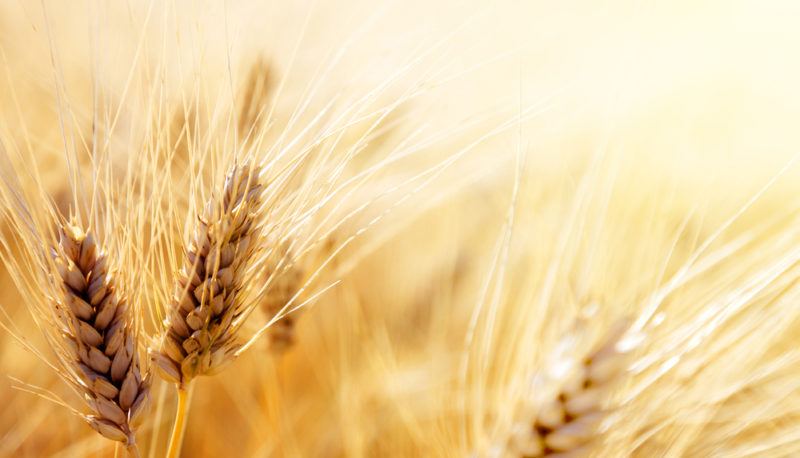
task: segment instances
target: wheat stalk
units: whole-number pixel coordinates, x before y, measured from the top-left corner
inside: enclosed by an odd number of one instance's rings
[[[65,224],[60,229],[58,246],[52,253],[57,271],[61,279],[62,295],[56,303],[57,313],[63,320],[64,326],[62,333],[72,354],[71,362],[78,377],[75,381],[94,414],[85,418],[93,428],[107,438],[124,443],[134,455],[138,454],[134,433],[149,403],[149,375],[143,377],[138,358],[136,335],[124,296],[117,288],[110,272],[108,256],[97,244],[92,234],[72,224]]]
[[[523,420],[514,425],[506,452],[509,456],[546,457],[583,456],[589,452],[593,441],[600,431],[601,424],[608,414],[607,403],[612,389],[626,370],[629,352],[632,348],[623,339],[628,326],[620,324],[612,330],[599,347],[581,359],[575,357],[557,362],[557,374],[558,390],[542,402],[533,403],[521,416]]]

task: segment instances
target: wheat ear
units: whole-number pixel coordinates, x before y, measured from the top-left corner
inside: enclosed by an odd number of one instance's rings
[[[168,452],[169,457],[178,457],[185,425],[189,384],[196,377],[214,373],[232,359],[240,344],[237,334],[242,319],[248,315],[250,305],[243,300],[242,294],[247,270],[257,249],[260,228],[258,214],[263,187],[259,181],[259,169],[245,165],[235,167],[227,174],[221,198],[207,201],[203,215],[199,215],[192,240],[187,249],[184,265],[178,275],[173,298],[169,306],[160,348],[152,353],[154,365],[165,379],[177,384],[179,403]]]
[[[278,353],[283,353],[295,343],[295,328],[297,312],[287,313],[286,306],[295,297],[302,286],[305,272],[292,256],[288,247],[279,259],[271,258],[267,263],[265,274],[267,285],[265,296],[261,304],[264,312],[271,321],[280,314],[284,314],[268,328],[269,350]]]
[[[76,385],[81,389],[93,413],[85,418],[93,428],[107,438],[124,443],[134,456],[138,455],[135,439],[135,428],[142,419],[149,403],[149,376],[143,377],[139,363],[135,330],[124,297],[117,288],[109,269],[108,256],[97,244],[91,233],[85,232],[75,225],[68,224],[61,226],[58,246],[53,251],[54,262],[61,279],[62,295],[56,305],[58,313],[64,320],[63,337],[72,351],[74,369],[78,377]]]
[[[539,457],[573,457],[587,455],[599,431],[601,423],[607,416],[607,401],[615,384],[627,370],[629,346],[622,344],[627,325],[619,323],[598,348],[581,359],[558,362],[562,369],[558,378],[558,388],[552,397],[533,406],[533,415],[527,415],[513,427],[507,450],[510,456]]]

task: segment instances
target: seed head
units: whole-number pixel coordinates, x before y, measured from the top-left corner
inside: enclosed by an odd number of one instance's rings
[[[183,385],[198,376],[214,373],[233,358],[240,344],[237,338],[237,331],[249,309],[242,296],[247,269],[258,247],[260,228],[257,216],[263,188],[258,177],[258,169],[245,165],[234,167],[226,178],[222,195],[219,199],[209,199],[203,214],[198,216],[193,238],[187,249],[184,264],[177,277],[173,298],[169,307],[160,348],[152,354],[155,365],[164,379]]]
[[[60,279],[61,295],[56,302],[57,314],[63,322],[62,335],[67,344],[69,361],[64,361],[75,375],[74,383],[83,393],[86,401],[93,413],[85,418],[93,428],[105,437],[131,445],[135,443],[134,430],[141,420],[149,402],[149,376],[143,377],[139,363],[136,335],[124,296],[118,290],[110,271],[108,255],[99,247],[92,234],[71,223],[61,226],[58,246],[51,252]]]

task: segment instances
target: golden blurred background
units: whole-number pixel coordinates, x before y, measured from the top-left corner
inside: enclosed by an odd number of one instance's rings
[[[601,304],[589,341],[618,316],[639,312],[708,238],[710,251],[743,237],[755,240],[664,301],[665,325],[653,334],[653,350],[740,287],[796,246],[800,139],[795,124],[800,117],[799,4],[791,1],[500,1],[464,1],[128,2],[0,2],[0,143],[4,181],[52,198],[62,212],[68,212],[71,193],[67,157],[84,158],[77,178],[87,180],[92,156],[104,152],[124,197],[128,170],[151,160],[165,144],[175,147],[175,164],[164,169],[165,180],[179,180],[200,163],[185,157],[209,157],[209,187],[220,174],[225,149],[246,134],[229,113],[261,134],[254,149],[266,149],[302,132],[321,112],[333,119],[351,107],[367,117],[344,119],[339,148],[358,143],[373,109],[395,107],[342,175],[353,176],[409,141],[415,153],[386,167],[355,193],[347,206],[370,202],[369,210],[333,233],[347,238],[378,214],[384,216],[338,255],[315,283],[342,281],[297,314],[295,344],[277,354],[263,338],[219,375],[200,380],[193,393],[182,456],[485,456],[507,422],[518,391],[504,389],[539,365],[587,304]],[[788,456],[800,449],[793,422],[800,377],[780,373],[780,396],[770,389],[743,398],[772,409],[731,428],[724,405],[748,415],[751,404],[727,397],[706,410],[692,410],[715,385],[722,392],[791,353],[797,315],[791,294],[777,302],[757,297],[742,321],[709,334],[716,341],[676,366],[702,365],[682,394],[657,386],[634,407],[638,426],[596,456],[624,456],[634,448],[641,456]],[[3,332],[0,345],[0,456],[31,457],[115,456],[119,452],[66,408],[26,391],[29,384],[72,398],[47,366]],[[152,413],[139,440],[143,457],[163,456],[175,406],[171,386],[155,382]],[[5,268],[0,273],[3,318],[35,345],[44,345],[24,296]],[[130,288],[147,288],[149,275],[132,272],[125,277]],[[185,212],[196,194],[169,194]],[[663,422],[643,440],[635,437],[648,423]],[[155,296],[142,293],[140,307],[146,312]],[[177,220],[169,240],[184,239]],[[462,379],[465,357],[469,364],[475,374]],[[797,273],[791,267],[781,279],[789,284]],[[4,238],[13,240],[12,227],[4,223]]]

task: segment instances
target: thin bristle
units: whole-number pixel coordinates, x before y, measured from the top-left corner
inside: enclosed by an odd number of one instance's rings
[[[221,198],[207,201],[203,215],[199,215],[192,242],[188,245],[184,266],[178,274],[174,294],[160,348],[153,353],[155,365],[164,378],[183,386],[196,377],[214,372],[232,359],[240,344],[237,337],[238,319],[246,315],[248,306],[242,298],[245,274],[258,247],[260,232],[258,213],[263,187],[259,180],[259,169],[246,165],[234,167],[227,176]]]
[[[58,315],[63,318],[63,337],[71,351],[71,360],[64,363],[72,366],[77,377],[75,385],[80,387],[92,412],[86,419],[95,430],[107,438],[124,443],[131,447],[135,444],[135,429],[142,419],[149,400],[149,378],[141,372],[138,355],[135,329],[130,318],[124,295],[119,291],[110,272],[108,255],[98,245],[92,234],[72,224],[65,224],[60,229],[58,247],[53,252],[54,263],[61,279],[62,296],[56,306]]]

